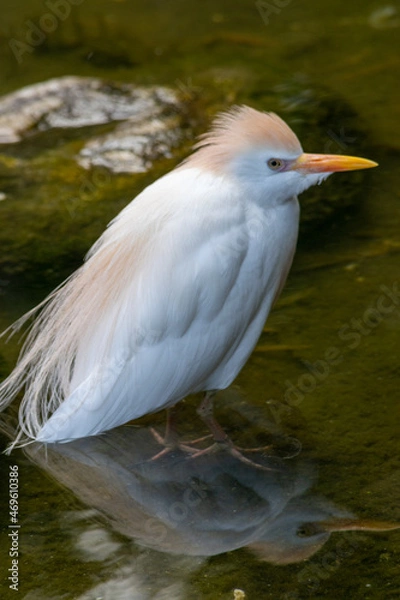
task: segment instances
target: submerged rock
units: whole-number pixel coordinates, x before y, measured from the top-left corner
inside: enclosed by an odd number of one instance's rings
[[[374,10],[371,13],[368,20],[370,26],[376,29],[383,29],[396,28],[400,26],[400,16],[397,7],[393,5],[388,5],[381,7]]]
[[[0,274],[7,278],[27,274],[35,279],[34,271],[40,270],[42,278],[59,279],[80,263],[84,254],[111,218],[144,186],[139,179],[126,178],[123,174],[144,173],[155,167],[157,161],[171,157],[173,148],[183,140],[184,122],[186,113],[178,92],[159,86],[142,87],[127,83],[116,83],[95,78],[68,76],[32,85],[0,98],[0,142],[3,146],[0,156],[0,219],[4,225],[0,232]]]
[[[44,131],[55,128],[77,128],[129,119],[137,120],[160,115],[166,107],[179,107],[178,95],[171,90],[163,87],[142,87],[131,84],[111,82],[89,77],[66,76],[35,84],[9,94],[0,99],[0,144],[15,143],[38,131]]]
[[[177,146],[182,136],[178,117],[158,117],[153,114],[143,115],[138,119],[132,119],[116,127],[113,132],[93,139],[86,144],[79,154],[78,161],[81,166],[88,169],[94,166],[104,167],[115,173],[139,173],[148,171],[154,161],[160,157],[168,158],[172,156],[171,147]]]

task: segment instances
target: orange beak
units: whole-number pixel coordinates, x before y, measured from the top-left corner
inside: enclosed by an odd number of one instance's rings
[[[346,518],[339,518],[331,517],[333,518],[318,523],[318,526],[321,527],[323,531],[329,532],[342,531],[374,531],[381,532],[400,529],[400,523],[370,520],[366,519]]]
[[[378,166],[378,163],[367,159],[357,157],[341,155],[313,154],[304,153],[291,165],[291,169],[301,171],[306,174],[311,173],[326,173],[364,169]]]

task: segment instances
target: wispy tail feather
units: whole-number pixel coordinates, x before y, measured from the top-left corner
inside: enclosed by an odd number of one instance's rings
[[[35,439],[38,432],[48,417],[60,403],[70,379],[72,365],[71,350],[73,354],[77,343],[72,341],[70,336],[62,342],[60,335],[66,324],[60,317],[65,310],[67,301],[78,274],[76,274],[54,291],[44,301],[24,315],[8,328],[2,335],[13,336],[23,328],[30,319],[36,318],[26,331],[26,339],[23,345],[17,365],[11,373],[0,385],[0,411],[4,411],[17,397],[25,387],[25,391],[19,409],[19,426],[16,437],[9,447],[9,451],[16,446],[23,446]],[[66,359],[61,362],[62,356]]]
[[[13,335],[24,327],[30,319],[34,318],[33,323],[29,326],[17,365],[10,375],[0,385],[0,411],[4,411],[17,397],[24,390],[19,409],[19,429],[10,449],[25,445],[36,438],[42,427],[70,392],[71,380],[78,350],[84,341],[89,339],[106,313],[110,316],[102,334],[101,348],[96,349],[100,362],[107,350],[118,313],[119,304],[128,276],[124,270],[132,268],[132,244],[125,242],[107,243],[112,225],[91,250],[84,265],[57,288],[41,303],[23,316],[6,330],[5,334]]]

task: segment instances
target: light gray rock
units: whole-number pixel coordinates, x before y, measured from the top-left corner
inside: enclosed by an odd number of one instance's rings
[[[171,156],[171,148],[177,146],[182,137],[178,119],[174,117],[157,117],[153,115],[142,116],[139,120],[130,120],[119,125],[112,133],[97,137],[88,142],[79,154],[78,162],[83,167],[88,169],[93,166],[102,166],[116,173],[135,173],[146,172],[157,158]]]
[[[170,116],[171,112],[179,115],[180,101],[176,92],[164,87],[141,87],[125,83],[108,82],[100,79],[68,76],[32,85],[7,95],[0,99],[0,144],[18,143],[32,133],[58,128],[78,128],[109,123],[115,121],[125,121],[111,133],[91,138],[85,145],[77,158],[80,165],[87,169],[93,166],[103,166],[114,172],[142,172],[148,170],[156,158],[170,156],[171,147],[176,145],[181,139],[178,116]]]

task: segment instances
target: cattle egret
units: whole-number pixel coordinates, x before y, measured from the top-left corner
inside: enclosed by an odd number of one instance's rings
[[[377,163],[362,158],[334,155],[305,154],[295,134],[276,114],[257,111],[246,106],[236,106],[216,118],[210,132],[196,144],[194,153],[176,168],[149,186],[115,218],[89,252],[83,266],[41,304],[14,325],[14,331],[35,313],[36,318],[15,369],[0,387],[0,409],[4,408],[24,389],[19,415],[19,431],[12,445],[24,445],[32,439],[43,442],[63,442],[100,433],[147,414],[172,406],[189,394],[206,391],[201,413],[217,440],[220,432],[211,416],[211,394],[230,385],[244,365],[256,344],[268,315],[284,284],[295,252],[299,220],[298,194],[336,172],[374,167]]]

